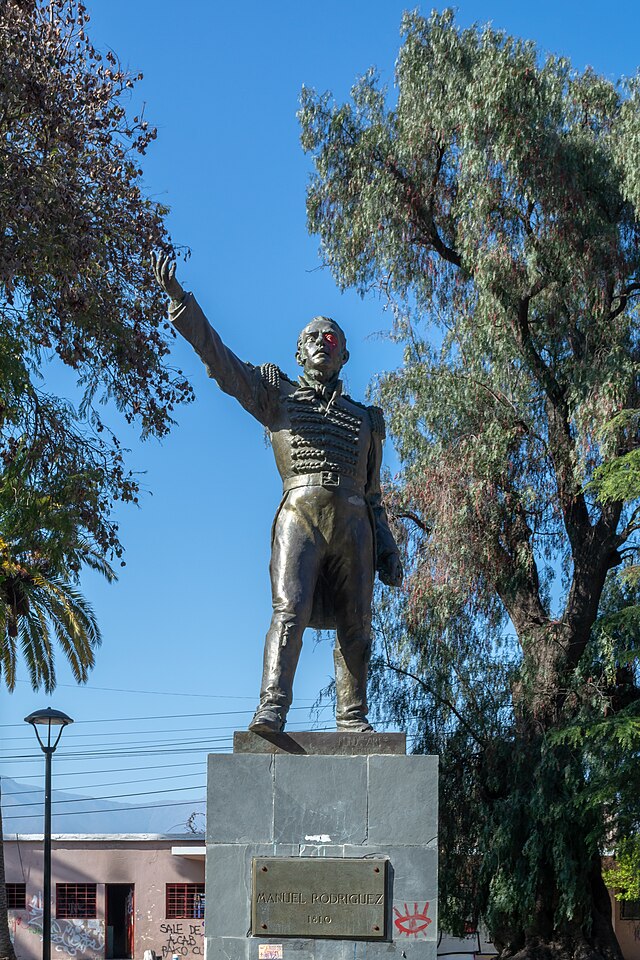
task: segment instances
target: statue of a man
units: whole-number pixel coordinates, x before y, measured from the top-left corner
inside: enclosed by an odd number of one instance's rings
[[[371,643],[371,606],[375,570],[386,585],[400,586],[403,570],[381,499],[380,478],[384,424],[381,409],[360,404],[343,394],[339,373],[349,357],[344,333],[335,321],[319,315],[299,335],[296,358],[304,372],[295,383],[271,363],[258,367],[243,362],[223,344],[191,293],[186,293],[175,277],[175,262],[160,254],[154,265],[158,282],[171,298],[170,318],[178,331],[189,341],[223,391],[235,397],[269,432],[277,466],[283,481],[283,496],[273,524],[271,562],[270,566],[273,613],[265,644],[263,677],[259,704],[248,729],[261,733],[281,733],[292,701],[293,682],[305,628],[336,629],[337,641],[334,651],[336,678],[336,723],[339,730],[368,732],[366,685]]]

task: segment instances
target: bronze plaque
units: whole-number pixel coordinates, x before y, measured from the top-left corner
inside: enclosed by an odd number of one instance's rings
[[[254,858],[252,874],[252,935],[257,936],[310,938],[327,938],[380,940],[385,938],[386,894],[386,859],[349,859],[310,857],[305,858]]]

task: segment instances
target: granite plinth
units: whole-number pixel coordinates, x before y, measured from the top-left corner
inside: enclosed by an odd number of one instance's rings
[[[248,749],[264,738],[254,734],[235,733],[234,744],[241,743],[241,750],[232,755],[210,755],[208,772],[206,918],[207,960],[259,960],[268,955],[282,956],[282,960],[436,960],[437,926],[437,757],[407,756],[399,752],[398,741],[387,742],[397,753],[378,753],[379,743],[369,738],[393,735],[358,734],[358,738],[367,738],[371,752],[366,752],[364,739],[358,753],[342,753],[355,735],[347,733],[347,741],[339,742],[345,734],[284,734],[305,752],[293,752],[280,741],[270,745],[270,750]],[[252,930],[253,858],[344,858],[349,860],[387,861],[384,940],[330,939],[323,935],[316,917],[325,915],[311,910],[307,935],[298,924],[295,936],[260,936],[260,931]],[[319,893],[317,904],[337,902],[350,893],[336,882],[336,891],[328,889]],[[304,923],[307,916],[299,910],[302,896],[308,895],[283,886],[282,902],[293,904]],[[274,951],[260,950],[261,945],[272,944]],[[316,737],[319,750],[328,752],[313,753]]]
[[[406,733],[355,733],[342,731],[332,732],[312,732],[306,731],[275,734],[257,734],[250,731],[235,731],[233,741],[233,754],[256,753],[285,753],[299,755],[344,755],[348,756],[369,755],[404,755],[406,751]]]

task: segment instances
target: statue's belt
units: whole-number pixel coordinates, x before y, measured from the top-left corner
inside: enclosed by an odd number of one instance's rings
[[[333,471],[323,471],[319,472],[299,475],[288,478],[283,481],[283,494],[293,489],[311,486],[320,486],[330,489],[338,489],[347,493],[353,493],[364,497],[364,484],[352,478],[344,477]]]

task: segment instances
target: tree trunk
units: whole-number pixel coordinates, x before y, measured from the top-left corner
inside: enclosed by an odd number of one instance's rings
[[[583,802],[586,786],[581,761],[572,748],[552,742],[541,730],[539,718],[529,715],[514,742],[504,742],[498,748],[493,744],[494,758],[488,761],[485,776],[487,782],[502,785],[492,799],[492,812],[485,836],[485,844],[497,843],[496,850],[489,849],[490,869],[501,871],[508,884],[523,890],[526,875],[536,884],[529,902],[525,893],[517,904],[513,902],[504,910],[493,908],[491,935],[502,960],[623,960],[613,927],[611,902],[602,875],[601,857],[592,838],[600,833],[602,810]],[[572,873],[577,892],[566,902]],[[510,819],[507,844],[499,837],[505,831],[505,817]]]
[[[591,895],[590,916],[585,923],[566,924],[562,929],[554,929],[553,914],[561,892],[557,879],[548,876],[544,888],[540,890],[536,906],[537,914],[529,930],[521,932],[515,936],[511,930],[510,942],[505,942],[507,937],[499,931],[493,934],[493,939],[499,951],[499,960],[622,960],[622,954],[613,929],[611,901],[602,877],[601,863],[598,857],[593,861],[590,873],[590,891]]]
[[[2,815],[1,808],[1,782],[0,785],[0,960],[16,960],[16,956],[13,944],[10,935],[6,892],[3,841]]]

